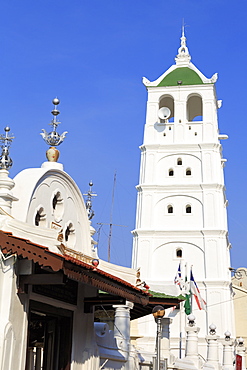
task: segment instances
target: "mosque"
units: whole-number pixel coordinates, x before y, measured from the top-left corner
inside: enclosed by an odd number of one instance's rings
[[[99,369],[138,370],[182,369],[233,370],[234,354],[242,358],[239,370],[245,370],[245,349],[242,337],[235,343],[235,328],[228,234],[224,177],[224,160],[221,142],[228,137],[219,131],[217,113],[222,103],[217,98],[215,86],[217,75],[206,78],[192,62],[183,31],[175,63],[155,81],[143,80],[148,93],[144,139],[141,148],[141,160],[133,249],[132,268],[118,266],[99,259],[94,238],[92,199],[92,182],[85,201],[76,183],[62,168],[57,147],[66,139],[66,132],[58,133],[59,99],[53,99],[52,131],[48,133],[43,129],[41,135],[50,148],[46,151],[47,161],[39,168],[26,168],[13,179],[9,178],[9,169],[12,165],[10,144],[14,138],[8,126],[0,137],[2,151],[0,161],[0,370],[86,370]],[[165,316],[155,321],[152,314],[162,311],[160,305],[165,309]],[[239,284],[239,292],[243,287]]]

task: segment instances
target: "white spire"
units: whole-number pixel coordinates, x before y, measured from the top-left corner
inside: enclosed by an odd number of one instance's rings
[[[177,65],[186,65],[190,62],[191,58],[190,54],[189,53],[188,47],[186,45],[186,39],[184,31],[184,25],[183,23],[182,30],[182,37],[180,38],[181,42],[181,45],[179,49],[178,50],[178,54],[176,58],[175,59]]]

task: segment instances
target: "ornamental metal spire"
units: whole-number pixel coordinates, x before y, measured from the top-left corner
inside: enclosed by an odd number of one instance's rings
[[[181,45],[178,50],[178,54],[176,58],[175,57],[176,64],[182,64],[185,62],[189,63],[191,59],[188,48],[186,44],[186,39],[184,30],[185,28],[184,24],[183,22],[182,29],[182,37],[180,38],[181,42]]]
[[[92,208],[92,197],[97,196],[97,194],[92,191],[93,182],[91,180],[89,184],[89,189],[87,193],[82,195],[87,196],[86,201],[86,208],[88,215],[88,219],[91,220],[94,216],[94,212]]]
[[[58,98],[54,98],[52,102],[54,104],[54,108],[51,112],[53,116],[53,118],[50,124],[53,128],[53,130],[49,133],[47,133],[45,129],[42,129],[41,135],[46,143],[52,146],[47,150],[46,154],[48,161],[56,162],[57,161],[59,156],[59,152],[55,147],[61,144],[63,141],[65,137],[68,132],[66,131],[64,132],[60,135],[57,131],[57,127],[61,122],[57,121],[57,117],[60,113],[61,112],[57,109],[57,105],[61,102]]]
[[[5,131],[5,135],[0,135],[0,142],[2,143],[1,148],[2,148],[2,152],[0,156],[0,169],[10,169],[12,166],[13,162],[9,155],[9,150],[11,143],[14,138],[14,136],[9,136],[10,129],[7,125],[4,130]]]

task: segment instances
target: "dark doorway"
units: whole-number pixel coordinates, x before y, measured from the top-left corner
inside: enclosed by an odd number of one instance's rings
[[[35,370],[70,370],[71,349],[72,339],[72,312],[68,310],[60,309],[59,308],[33,301],[30,301],[28,332],[28,344],[27,353],[26,370],[32,369]]]

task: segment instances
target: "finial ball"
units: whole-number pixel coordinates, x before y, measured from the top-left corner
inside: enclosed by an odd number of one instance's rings
[[[91,180],[89,183],[89,186],[93,186],[93,182]]]
[[[54,98],[52,102],[54,105],[58,105],[60,102],[61,101],[57,98]]]
[[[4,132],[9,132],[10,131],[10,127],[6,126],[4,130],[6,131]]]

